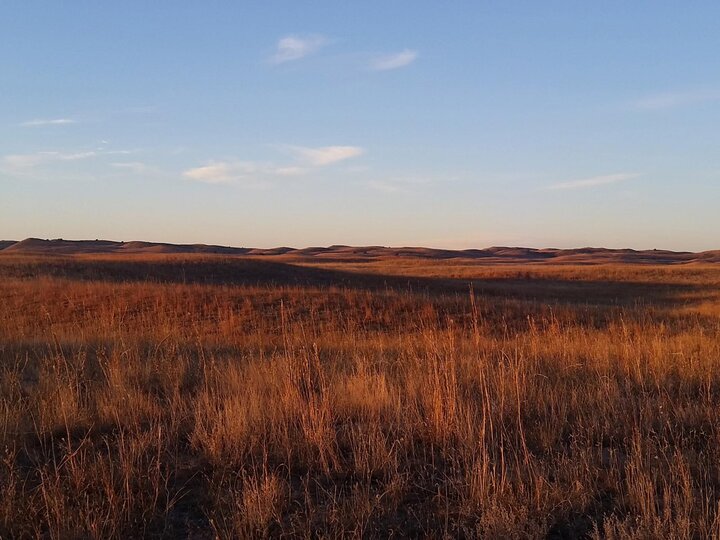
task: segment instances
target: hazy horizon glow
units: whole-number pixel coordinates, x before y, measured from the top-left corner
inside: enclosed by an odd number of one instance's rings
[[[0,239],[45,238],[135,240],[262,247],[342,244],[463,248],[492,246],[650,248],[698,251],[720,248],[720,34],[716,30],[720,4],[708,1],[684,5],[668,3],[462,3],[369,2],[353,5],[339,3],[199,4],[172,2],[56,5],[31,0],[4,9],[6,23],[0,38]]]

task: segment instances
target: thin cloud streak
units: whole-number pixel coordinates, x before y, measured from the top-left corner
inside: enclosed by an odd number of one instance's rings
[[[124,155],[132,154],[135,151],[129,150],[102,150],[100,151],[66,152],[52,151],[44,151],[27,154],[11,154],[2,157],[1,163],[5,171],[18,173],[28,171],[36,167],[50,163],[59,162],[71,162],[93,158],[101,156]]]
[[[79,122],[75,119],[69,118],[59,118],[55,119],[35,119],[18,124],[23,127],[33,127],[55,125],[62,125],[75,124]]]
[[[292,146],[291,149],[303,162],[315,167],[321,167],[362,155],[365,152],[363,148],[355,146],[331,146],[311,148],[307,147]]]
[[[324,36],[318,35],[308,35],[304,36],[290,35],[282,38],[278,41],[275,54],[270,59],[271,63],[280,64],[301,59],[316,52],[321,48],[327,44],[328,40]]]
[[[396,193],[404,191],[400,186],[389,183],[382,181],[372,180],[374,181],[368,181],[366,185],[368,188],[386,193]]]
[[[114,168],[123,170],[128,171],[135,174],[154,174],[160,171],[153,168],[142,162],[116,162],[110,163],[110,166]]]
[[[272,164],[247,161],[222,161],[220,162],[211,162],[206,165],[189,169],[182,173],[184,177],[197,182],[214,185],[242,185],[246,187],[266,187],[271,185],[272,181],[281,177],[298,176],[306,173],[305,169],[298,167],[278,167]]]
[[[459,179],[457,176],[451,175],[426,176],[420,175],[408,175],[406,176],[396,176],[381,178],[377,178],[365,183],[365,186],[371,189],[388,193],[406,192],[420,188],[425,189],[433,185],[449,182],[453,182]]]
[[[714,101],[720,101],[720,89],[705,89],[703,90],[696,90],[661,93],[647,96],[639,100],[634,103],[635,108],[642,110],[660,110],[676,108]]]
[[[213,184],[226,184],[248,179],[257,174],[262,170],[260,165],[250,162],[213,162],[204,166],[193,168],[184,172],[183,175],[189,179],[204,183]]]
[[[396,69],[404,67],[412,63],[417,59],[418,55],[417,51],[409,49],[406,49],[400,52],[379,57],[372,61],[370,65],[370,69],[377,71],[384,71]]]
[[[360,147],[350,146],[332,146],[312,148],[308,147],[290,146],[289,148],[296,156],[296,163],[278,165],[271,163],[248,161],[213,161],[205,165],[189,169],[182,173],[184,177],[194,181],[210,184],[216,184],[269,185],[272,181],[290,177],[297,177],[305,175],[322,168],[363,154],[364,150]]]
[[[546,187],[545,190],[570,190],[591,188],[599,186],[624,182],[641,176],[639,173],[616,173],[618,174],[605,175],[565,182],[557,183]]]
[[[90,158],[96,156],[97,152],[93,151],[73,153],[67,153],[51,151],[39,152],[31,154],[19,154],[7,155],[3,157],[3,164],[11,169],[28,169],[47,162],[58,161],[72,161]]]

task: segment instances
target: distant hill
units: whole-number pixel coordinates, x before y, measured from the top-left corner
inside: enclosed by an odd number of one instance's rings
[[[146,242],[141,241],[123,242],[100,240],[66,240],[60,239],[48,240],[29,238],[18,242],[12,242],[1,251],[5,253],[50,254],[64,255],[119,253],[150,253],[189,254],[193,253],[206,254],[242,255],[248,253],[251,249],[199,244],[190,245]]]
[[[499,246],[482,249],[453,250],[416,247],[351,246],[337,245],[326,247],[311,247],[298,249],[287,247],[265,249],[196,244],[175,244],[138,241],[122,242],[103,240],[67,240],[59,239],[49,240],[30,238],[20,241],[0,241],[0,254],[72,255],[109,254],[215,254],[239,256],[258,256],[298,260],[308,260],[363,261],[392,258],[447,259],[467,259],[492,264],[532,262],[558,264],[600,264],[609,263],[656,264],[720,263],[720,250],[696,253],[660,250],[611,249],[590,247],[573,249],[506,247]]]

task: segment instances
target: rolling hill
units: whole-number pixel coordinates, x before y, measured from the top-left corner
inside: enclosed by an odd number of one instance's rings
[[[489,264],[519,263],[584,264],[604,264],[617,263],[640,264],[720,263],[720,250],[700,252],[678,252],[666,250],[642,250],[595,248],[589,247],[574,249],[507,247],[499,246],[482,249],[453,250],[418,247],[350,246],[340,245],[300,248],[282,247],[265,249],[198,244],[178,244],[137,241],[124,242],[104,240],[75,240],[30,238],[20,241],[0,241],[0,254],[55,255],[132,254],[212,254],[238,256],[270,257],[297,260],[328,260],[349,262],[391,258],[448,259],[466,259]]]

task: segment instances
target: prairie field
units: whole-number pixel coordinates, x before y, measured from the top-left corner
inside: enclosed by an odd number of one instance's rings
[[[435,538],[720,538],[720,264],[487,265],[473,261],[402,258],[355,261],[192,255],[0,256],[0,538],[9,538]]]

